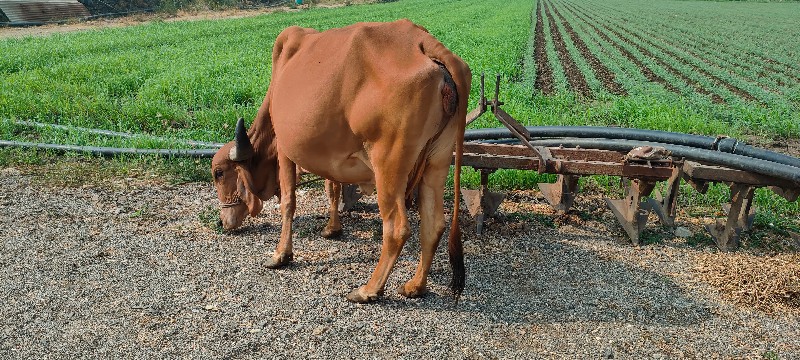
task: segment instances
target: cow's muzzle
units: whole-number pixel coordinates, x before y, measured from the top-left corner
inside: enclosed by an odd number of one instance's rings
[[[231,230],[237,228],[241,225],[248,214],[247,208],[242,200],[238,199],[230,202],[221,202],[219,206],[220,212],[220,223],[224,230]]]

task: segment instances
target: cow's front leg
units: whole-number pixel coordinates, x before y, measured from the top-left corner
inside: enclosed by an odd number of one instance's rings
[[[342,233],[342,227],[338,210],[342,192],[342,185],[341,183],[329,180],[325,180],[325,190],[329,200],[329,219],[327,225],[321,232],[321,236],[327,238],[334,238],[340,236]]]
[[[376,182],[378,194],[378,201],[379,211],[383,221],[383,238],[380,258],[376,267],[367,284],[352,291],[346,298],[352,302],[363,303],[375,300],[383,293],[384,287],[400,253],[406,241],[410,237],[411,231],[405,207],[405,182],[407,176],[381,176],[376,173]]]
[[[293,260],[292,243],[292,226],[296,205],[296,166],[291,160],[284,156],[279,152],[278,156],[279,164],[279,176],[281,196],[280,200],[281,204],[282,224],[280,239],[277,246],[274,254],[271,259],[267,262],[266,267],[271,268],[279,268],[288,264]]]

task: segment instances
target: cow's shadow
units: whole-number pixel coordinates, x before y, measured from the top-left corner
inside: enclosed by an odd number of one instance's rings
[[[507,323],[556,323],[584,321],[676,325],[695,324],[711,317],[711,305],[690,296],[672,277],[637,266],[635,261],[612,259],[592,250],[591,241],[602,241],[588,235],[564,234],[553,228],[544,228],[527,231],[519,230],[497,236],[478,237],[472,232],[466,232],[465,254],[467,270],[467,285],[459,304],[455,305],[448,288],[451,273],[446,252],[446,234],[442,238],[429,279],[431,293],[418,300],[409,300],[396,294],[396,287],[413,274],[419,255],[418,229],[414,226],[414,233],[404,249],[391,277],[380,306],[405,310],[410,306],[446,311],[468,312],[474,316]],[[331,257],[296,261],[287,268],[299,272],[322,268],[333,277],[337,271],[356,271],[365,281],[377,262],[381,246],[379,237],[355,236],[354,232],[381,226],[379,218],[353,221],[343,218],[344,234],[338,239],[323,239],[318,234],[327,220],[326,216],[304,215],[295,218],[295,225],[306,230],[304,243],[313,242],[318,250],[333,242],[344,250]],[[254,226],[251,230],[279,234],[280,224]],[[361,284],[340,284],[343,291]],[[628,253],[634,256],[638,250],[632,248]],[[298,253],[304,251],[304,245],[299,245]],[[613,244],[622,247],[631,245]]]
[[[433,291],[421,299],[412,301],[395,295],[383,298],[382,306],[407,310],[409,306],[426,307],[432,310],[467,312],[486,321],[523,324],[562,323],[582,321],[642,324],[681,325],[696,324],[712,317],[712,305],[691,296],[669,276],[647,270],[635,265],[635,261],[624,261],[606,258],[594,251],[573,245],[569,241],[537,239],[535,234],[504,239],[508,243],[482,243],[480,239],[469,245],[466,252],[467,284],[459,303],[455,304],[448,289],[451,273],[446,254],[446,246],[440,246],[429,280]],[[418,246],[412,245],[403,250],[407,257],[417,257]],[[395,269],[395,273],[411,274],[417,261],[410,261],[406,269]],[[571,241],[599,241],[591,238],[575,239]],[[338,259],[343,262],[357,259]],[[390,286],[386,291],[395,291]]]
[[[458,309],[507,323],[557,323],[583,321],[674,325],[695,324],[711,317],[711,305],[692,297],[669,276],[644,269],[631,262],[606,258],[593,251],[566,242],[542,240],[530,235],[527,239],[509,239],[511,243],[502,250],[487,246],[490,251],[467,254],[467,286]],[[443,285],[448,285],[450,273],[449,267],[432,275],[431,279]],[[451,307],[453,302],[446,291],[439,301],[430,301],[432,306]],[[580,241],[595,241],[592,239],[584,239]],[[480,249],[481,243],[474,247]]]

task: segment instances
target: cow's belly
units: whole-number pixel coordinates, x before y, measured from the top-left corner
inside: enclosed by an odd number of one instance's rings
[[[360,184],[365,183],[374,183],[374,172],[365,152],[363,151],[350,154],[346,157],[339,157],[332,159],[333,166],[323,169],[319,169],[319,175],[329,179],[344,183]]]
[[[374,183],[374,174],[366,152],[361,144],[319,141],[302,142],[284,141],[279,141],[284,154],[296,164],[307,171],[337,182],[356,184]]]
[[[354,124],[372,124],[379,120],[372,112],[375,107],[366,105],[354,99],[348,102],[350,110],[345,109],[339,98],[342,80],[338,78],[337,72],[325,71],[316,71],[290,63],[284,67],[283,73],[273,94],[271,112],[274,128],[280,151],[298,165],[310,172],[338,182],[356,184],[374,182],[374,173],[365,149],[364,136]],[[290,84],[300,83],[304,86],[279,86],[283,83]],[[308,78],[310,73],[316,75],[310,81]]]
[[[344,183],[360,184],[365,183],[374,183],[374,174],[371,166],[365,156],[357,152],[350,154],[335,154],[324,159],[310,160],[303,158],[294,162],[310,172],[326,178],[332,180]]]

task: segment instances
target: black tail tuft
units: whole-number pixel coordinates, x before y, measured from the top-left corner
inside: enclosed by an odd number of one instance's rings
[[[450,286],[456,305],[465,287],[465,267],[460,229],[456,225],[451,231],[448,243],[448,249],[451,267],[453,273]]]

